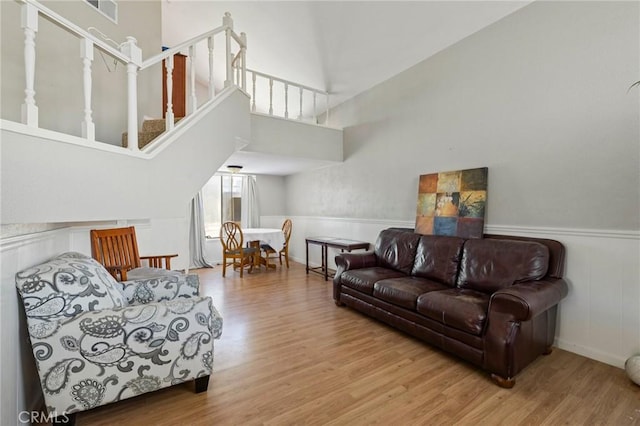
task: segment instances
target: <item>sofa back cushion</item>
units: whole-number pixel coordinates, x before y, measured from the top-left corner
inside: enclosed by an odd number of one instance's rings
[[[464,245],[457,287],[471,289],[487,293],[491,293],[519,282],[538,280],[546,275],[549,262],[549,251],[545,245],[534,242],[488,239],[471,239],[466,241]]]
[[[121,285],[108,273],[104,267],[93,259],[80,253],[68,252],[55,257],[48,261],[16,273],[16,286],[23,302],[28,320],[52,321],[72,317],[83,312],[122,307],[129,305],[117,287]]]
[[[378,237],[374,250],[377,260],[377,266],[388,268],[402,272],[409,275],[412,269],[420,235],[415,233],[398,230],[387,229],[382,231]]]
[[[455,286],[462,249],[465,240],[457,237],[424,235],[420,237],[411,275],[437,281],[452,287]]]

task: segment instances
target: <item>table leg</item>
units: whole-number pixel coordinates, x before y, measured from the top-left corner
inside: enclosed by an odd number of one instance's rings
[[[323,244],[323,253],[322,262],[324,273],[324,278],[326,282],[328,279],[328,246],[327,244]]]
[[[262,258],[260,248],[260,241],[258,240],[256,241],[251,241],[249,242],[249,246],[253,248],[256,248],[257,250],[256,254],[254,254],[253,259],[253,266],[258,268],[260,271],[260,267]]]
[[[307,241],[305,241],[306,247],[306,273],[308,276],[309,272],[309,242]]]

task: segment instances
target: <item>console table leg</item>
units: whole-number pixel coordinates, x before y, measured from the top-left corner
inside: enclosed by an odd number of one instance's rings
[[[307,241],[305,241],[306,247],[306,273],[308,276],[309,272],[309,242]]]

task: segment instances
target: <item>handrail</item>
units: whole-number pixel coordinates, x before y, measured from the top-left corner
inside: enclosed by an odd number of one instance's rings
[[[126,66],[127,87],[126,92],[128,148],[134,152],[138,151],[138,83],[140,71],[147,69],[156,64],[163,63],[166,69],[165,82],[167,104],[163,106],[166,122],[166,130],[171,131],[175,124],[173,108],[173,78],[174,54],[188,49],[189,64],[188,75],[189,92],[188,101],[184,106],[186,110],[180,109],[181,116],[192,114],[200,108],[196,96],[195,59],[197,43],[207,40],[209,55],[208,95],[210,100],[215,97],[213,60],[214,54],[213,43],[215,34],[225,33],[226,54],[222,54],[228,70],[232,69],[231,40],[235,40],[239,45],[239,52],[236,61],[238,70],[235,77],[228,72],[224,83],[225,87],[234,85],[246,90],[246,36],[243,32],[239,35],[233,31],[233,20],[228,12],[224,14],[221,26],[185,41],[143,61],[142,51],[134,37],[127,36],[125,42],[113,45],[71,22],[36,0],[14,0],[22,7],[21,24],[24,33],[25,95],[22,107],[22,123],[35,128],[39,127],[38,108],[36,101],[36,35],[40,18],[47,19],[56,26],[78,38],[80,42],[80,56],[82,69],[83,111],[83,119],[81,123],[82,135],[88,142],[95,142],[95,124],[93,120],[92,99],[94,49],[109,55]]]
[[[284,83],[297,87],[300,87],[304,89],[309,91],[318,93],[319,94],[327,95],[331,94],[327,91],[310,87],[302,84],[296,83],[292,81],[284,79],[265,73],[251,69],[247,68],[247,73],[252,73],[258,76]]]
[[[188,47],[224,31],[227,27],[225,24],[212,30],[192,38],[149,58],[143,61],[139,70],[143,70],[159,62],[184,50]]]
[[[324,121],[323,125],[329,125],[329,99],[330,93],[324,90],[318,89],[281,78],[272,75],[247,68],[246,72],[252,75],[251,107],[252,112],[256,112],[256,77],[260,77],[268,80],[269,88],[269,102],[268,115],[274,116],[273,99],[273,81],[278,82],[283,84],[284,88],[284,109],[282,117],[289,120],[289,87],[297,88],[299,92],[299,106],[297,120],[300,121],[304,119],[303,109],[303,93],[305,90],[313,94],[312,105],[312,111],[311,118],[315,124],[321,124],[318,122],[317,103],[317,95],[324,96],[325,104]]]
[[[299,120],[311,118],[318,124],[316,99],[318,95],[325,97],[326,112],[324,116],[324,125],[328,124],[329,108],[329,95],[327,91],[314,88],[254,70],[247,70],[246,65],[247,38],[244,32],[237,34],[233,29],[233,21],[229,12],[224,14],[221,26],[203,33],[143,60],[142,51],[134,37],[127,36],[125,41],[119,44],[111,40],[114,45],[99,37],[66,19],[36,0],[14,0],[22,7],[21,24],[24,35],[25,95],[22,107],[22,123],[38,129],[38,106],[36,102],[36,36],[39,18],[47,19],[56,26],[78,38],[80,42],[80,56],[82,69],[83,117],[81,122],[82,136],[89,143],[95,142],[95,124],[93,120],[92,97],[94,49],[106,53],[126,66],[127,87],[126,92],[128,149],[138,153],[138,81],[140,72],[160,63],[164,64],[165,73],[166,103],[163,107],[166,121],[166,132],[171,131],[175,125],[173,106],[173,88],[174,54],[183,53],[188,56],[187,95],[185,110],[180,107],[180,113],[186,115],[195,113],[203,104],[196,99],[196,48],[200,42],[207,42],[209,68],[208,81],[208,98],[213,99],[216,95],[214,85],[214,53],[221,56],[226,66],[226,76],[223,87],[236,86],[247,92],[247,71],[251,73],[253,82],[252,111],[256,112],[256,76],[269,80],[269,114],[273,115],[273,81],[284,84],[285,109],[284,117],[289,119],[288,87],[299,90]],[[214,51],[214,36],[224,33],[225,41],[222,49]],[[303,94],[312,93],[313,113],[307,113],[311,108],[309,97],[303,113]],[[233,47],[238,51],[232,54],[232,39],[238,44]]]
[[[101,39],[64,18],[55,12],[36,1],[30,0],[15,0],[21,3],[29,4],[43,13],[43,16],[60,27],[81,38],[87,39],[104,51],[124,63],[129,62],[130,58],[123,54],[118,50]]]

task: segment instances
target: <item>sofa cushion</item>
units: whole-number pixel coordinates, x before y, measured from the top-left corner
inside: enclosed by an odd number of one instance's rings
[[[451,289],[426,293],[419,296],[417,302],[417,311],[422,314],[445,325],[476,335],[481,335],[486,321],[490,296],[484,293],[472,290],[462,289]]]
[[[475,239],[466,241],[464,245],[457,287],[478,290],[489,294],[519,282],[537,280],[543,278],[546,274],[549,262],[549,251],[545,245],[534,242],[489,239],[483,240]]]
[[[24,302],[26,313],[29,318],[40,318],[44,321],[50,321],[74,316],[82,312],[93,311],[123,307],[128,305],[127,301],[118,289],[120,285],[106,270],[103,266],[91,258],[80,253],[68,252],[55,257],[46,262],[16,273],[16,286]]]
[[[413,277],[403,277],[399,278],[386,279],[378,281],[374,285],[373,296],[399,306],[414,310],[416,309],[417,298],[422,294],[427,292],[447,289],[448,287],[440,283],[423,278]]]
[[[457,237],[443,236],[435,236],[428,235],[420,237],[416,253],[415,260],[411,274],[415,276],[435,280],[454,288],[456,282],[457,274],[463,246],[465,240]]]
[[[381,280],[392,278],[404,277],[406,275],[398,271],[390,269],[378,267],[371,268],[368,268],[349,270],[342,273],[341,278],[341,284],[370,295],[373,294],[373,288],[375,283]]]
[[[406,275],[410,274],[413,267],[416,250],[420,236],[420,234],[398,230],[387,229],[382,231],[379,235],[374,250],[378,264],[376,265],[385,268],[390,268],[402,272]]]

